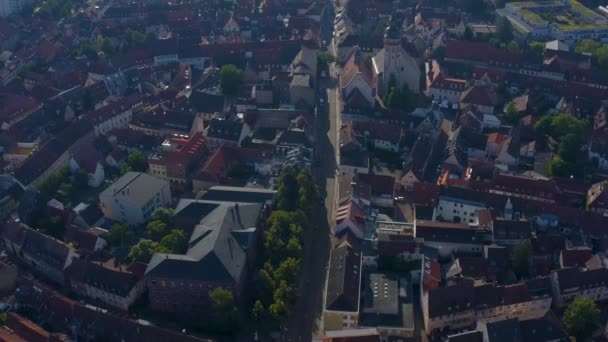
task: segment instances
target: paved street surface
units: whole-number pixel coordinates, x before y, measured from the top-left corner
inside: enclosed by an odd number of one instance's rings
[[[309,342],[315,336],[322,332],[322,310],[325,282],[331,247],[331,229],[335,220],[335,199],[337,188],[336,174],[338,159],[337,139],[339,123],[339,109],[337,100],[336,79],[337,72],[335,65],[331,65],[328,77],[319,79],[317,99],[317,117],[315,121],[315,154],[320,162],[313,169],[313,173],[319,185],[320,193],[323,199],[313,211],[314,215],[310,217],[311,227],[306,233],[301,278],[298,291],[299,297],[283,335],[283,341],[296,341]],[[324,42],[329,44],[333,33],[333,23],[335,16],[333,5],[330,1],[322,19],[321,35]]]

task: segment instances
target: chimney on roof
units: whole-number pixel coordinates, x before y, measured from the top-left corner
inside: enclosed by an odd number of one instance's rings
[[[239,205],[240,204],[236,203],[234,205],[234,210],[236,218],[236,222],[240,225],[242,226],[241,220],[240,216]]]
[[[360,64],[361,60],[361,52],[358,46],[354,48],[356,49],[354,53],[354,61],[356,65]]]

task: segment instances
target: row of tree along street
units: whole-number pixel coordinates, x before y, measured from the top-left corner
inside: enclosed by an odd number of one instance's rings
[[[309,170],[296,170],[288,166],[280,174],[275,202],[275,209],[268,220],[263,237],[263,252],[260,258],[260,268],[255,277],[256,288],[255,299],[251,312],[254,319],[259,323],[263,322],[275,326],[282,326],[289,318],[292,308],[296,301],[298,293],[296,288],[300,273],[304,242],[304,233],[307,229],[311,229],[308,217],[312,214],[312,210],[319,198],[318,188]]]

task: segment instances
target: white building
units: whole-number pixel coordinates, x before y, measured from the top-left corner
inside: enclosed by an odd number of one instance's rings
[[[443,195],[439,197],[439,202],[434,211],[434,218],[440,218],[444,221],[460,223],[460,222],[475,225],[478,223],[477,210],[484,209],[486,204],[480,202]]]
[[[133,115],[133,111],[144,106],[144,97],[137,95],[132,95],[100,108],[88,114],[88,116],[92,119],[94,127],[94,134],[97,136],[106,134],[113,129],[118,128],[124,128],[128,127]]]
[[[602,301],[608,299],[608,269],[602,268],[586,271],[573,267],[571,268],[563,268],[558,270],[552,271],[550,275],[551,283],[551,289],[555,306],[560,307],[568,303],[576,297],[582,296],[587,297],[595,301]]]
[[[21,11],[28,5],[33,1],[27,0],[0,0],[0,17],[6,17],[12,14],[17,13]]]
[[[436,248],[440,256],[450,256],[455,253],[481,254],[483,250],[484,236],[482,231],[468,227],[468,225],[463,223],[450,223],[430,221],[415,220],[415,236],[418,241],[423,242],[425,247]]]
[[[87,174],[88,180],[88,186],[96,188],[100,186],[103,182],[105,178],[105,172],[103,166],[97,161],[88,161],[88,165],[82,165],[82,160],[80,164],[73,156],[69,163],[69,167],[71,172],[75,172],[80,169],[84,169]]]
[[[74,250],[62,241],[53,238],[23,225],[20,225],[21,233],[25,236],[23,240],[23,244],[18,255],[22,261],[32,269],[40,273],[55,283],[60,284],[64,284],[64,271],[71,263],[80,256]]]
[[[77,259],[65,270],[68,277],[72,291],[82,296],[101,301],[107,305],[126,311],[145,290],[145,282],[134,274],[127,271],[111,269],[95,263],[79,259]]]
[[[155,209],[162,207],[167,207],[171,205],[172,201],[169,182],[148,174],[136,172],[128,172],[116,181],[99,195],[101,209],[105,217],[114,220],[128,223],[132,225],[144,223],[148,220]]]
[[[473,286],[472,282],[463,282],[454,286],[431,288],[426,288],[423,284],[421,301],[425,331],[428,335],[435,330],[463,328],[472,325],[476,322],[494,322],[512,318],[517,318],[522,320],[543,318],[550,308],[552,300],[547,278],[536,278],[525,283],[503,286],[499,286],[492,284],[487,284],[479,286]]]

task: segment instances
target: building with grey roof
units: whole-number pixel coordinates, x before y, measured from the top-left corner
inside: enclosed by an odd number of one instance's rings
[[[403,338],[412,336],[414,331],[414,314],[413,303],[412,282],[410,276],[390,273],[367,273],[363,275],[363,281],[361,299],[362,304],[360,319],[360,327],[376,327],[381,335],[387,335],[398,336]]]
[[[149,299],[151,307],[156,310],[177,313],[201,312],[208,306],[208,293],[215,288],[220,287],[233,291],[239,299],[248,266],[252,259],[259,226],[264,220],[265,205],[260,203],[221,202],[211,201],[196,201],[179,211],[182,212],[189,207],[203,209],[204,215],[192,230],[187,252],[183,254],[174,254],[156,253],[152,258],[145,272],[145,276],[149,291]]]
[[[353,240],[357,240],[354,235],[347,232],[341,242],[332,250],[329,265],[329,270],[327,278],[323,318],[324,316],[324,325],[326,330],[335,330],[350,329],[358,327],[360,310],[359,305],[359,301],[361,286],[362,256],[357,244]]]
[[[277,191],[257,188],[250,188],[226,186],[211,186],[201,197],[201,199],[209,201],[224,201],[235,202],[258,203],[272,205]]]
[[[135,172],[128,172],[99,194],[101,209],[105,217],[114,220],[127,223],[131,225],[141,224],[147,221],[155,209],[162,207],[169,207],[172,203],[172,199],[170,189],[170,185],[167,181],[145,173]]]

